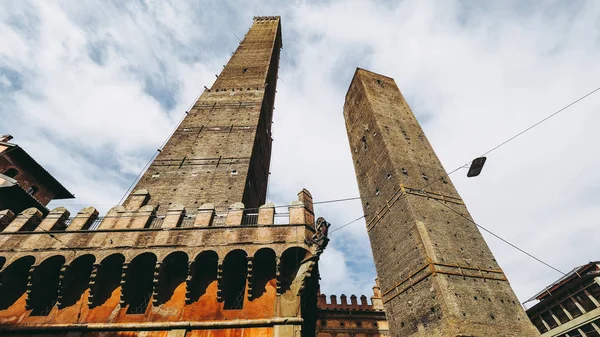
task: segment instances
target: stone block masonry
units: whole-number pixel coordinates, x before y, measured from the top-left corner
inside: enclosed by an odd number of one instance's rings
[[[537,336],[538,334],[529,321],[498,264],[474,223],[447,209],[450,207],[469,219],[469,213],[424,134],[417,120],[392,78],[380,75],[358,68],[347,93],[344,108],[345,121],[361,196],[381,196],[377,198],[364,198],[362,202],[378,277],[381,284],[382,296],[392,336]]]

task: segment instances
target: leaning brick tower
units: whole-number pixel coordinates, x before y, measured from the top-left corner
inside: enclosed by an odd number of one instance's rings
[[[480,233],[472,221],[465,205],[450,180],[412,112],[393,79],[357,68],[347,94],[344,109],[347,131],[367,224],[367,229],[381,286],[382,297],[390,327],[390,336],[538,336],[512,290],[510,285]]]
[[[317,259],[323,247],[317,244],[312,199],[308,191],[302,190],[284,213],[278,215],[272,202],[264,205],[271,150],[271,125],[280,49],[282,45],[280,17],[258,17],[211,89],[205,90],[124,203],[114,207],[102,218],[94,207],[86,207],[72,217],[63,206],[44,212],[32,206],[15,215],[10,210],[0,210],[0,335],[74,336],[203,336],[314,336],[318,285]]]

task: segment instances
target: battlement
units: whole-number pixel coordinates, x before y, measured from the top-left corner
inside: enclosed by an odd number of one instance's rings
[[[25,210],[16,215],[9,210],[0,210],[0,232],[5,233],[79,231],[103,231],[140,229],[193,228],[241,226],[294,225],[307,225],[309,229],[314,226],[315,221],[311,197],[309,192],[304,189],[298,195],[298,200],[291,202],[287,207],[287,213],[276,213],[274,203],[268,203],[256,209],[248,209],[241,203],[235,203],[226,208],[207,203],[190,212],[184,206],[177,204],[171,204],[165,216],[156,216],[157,207],[147,204],[150,196],[147,190],[139,190],[133,193],[126,204],[112,207],[103,218],[99,216],[99,212],[92,206],[86,207],[79,211],[75,217],[70,217],[70,212],[64,207],[57,207],[44,216],[40,210],[33,207]]]
[[[160,313],[167,320],[176,321],[187,312],[190,320],[236,319],[236,310],[242,310],[244,317],[255,319],[268,318],[282,296],[296,301],[305,290],[316,295],[318,278],[316,266],[322,247],[316,239],[312,197],[307,190],[301,190],[297,199],[286,206],[287,213],[277,214],[271,202],[256,209],[246,209],[240,202],[223,209],[206,203],[188,215],[184,206],[172,204],[164,216],[156,216],[156,206],[148,204],[150,197],[147,190],[137,190],[124,205],[115,206],[102,218],[94,207],[85,207],[73,218],[65,207],[57,207],[44,216],[38,209],[30,208],[15,215],[9,210],[0,211],[0,276],[12,281],[3,285],[3,294],[15,293],[5,298],[0,297],[0,321],[19,319],[26,323],[41,323],[39,316],[52,317],[48,324],[76,323],[73,319],[79,315],[61,314],[77,312],[86,317],[84,321],[96,320],[105,321],[113,309],[118,311],[122,322],[130,322],[129,314],[144,314],[143,322],[154,322],[153,315]],[[169,315],[160,310],[163,304],[170,308]],[[292,310],[285,314],[295,318],[299,313]]]
[[[282,18],[279,16],[256,16],[252,18],[255,22],[258,21],[270,21],[279,20]]]
[[[353,294],[350,297],[350,303],[348,303],[348,297],[344,294],[340,295],[339,302],[336,295],[329,295],[330,300],[328,304],[327,299],[327,295],[323,294],[318,295],[317,307],[320,309],[331,310],[342,310],[346,311],[350,310],[365,311],[382,311],[384,310],[378,278],[376,279],[373,288],[373,294],[371,297],[371,304],[368,300],[366,295],[360,295],[360,303],[358,303],[358,297]]]

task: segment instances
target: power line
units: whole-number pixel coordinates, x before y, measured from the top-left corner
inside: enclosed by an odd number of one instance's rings
[[[563,107],[523,130],[485,152],[480,156],[482,157],[494,151],[520,136],[576,104],[600,90],[600,86],[580,97]],[[539,262],[564,275],[565,273],[536,257],[494,233],[470,219],[455,211],[444,203],[442,203],[436,199],[433,199],[473,223],[486,232],[516,249]],[[447,173],[438,180],[438,179],[432,181],[421,188],[419,190],[426,193],[424,189],[443,179],[444,177],[448,177],[452,174],[465,167],[468,167],[469,162],[464,164]],[[362,216],[330,231],[332,233],[350,225],[371,214],[371,213]],[[346,201],[360,199],[364,199],[360,197],[353,197],[355,198],[350,198],[331,200],[320,202],[321,203],[329,203]]]
[[[204,91],[201,91],[197,96],[193,103],[191,104],[181,118],[172,131],[162,144],[152,156],[145,166],[141,169],[139,173],[125,192],[117,204],[119,205],[122,203],[126,196],[132,189],[139,180],[141,176],[145,171],[149,167],[153,161],[158,155],[166,144],[176,131],[191,109],[200,97]]]
[[[562,274],[562,275],[566,275],[566,273],[551,265],[519,247],[491,231],[477,223],[468,217],[465,216],[451,207],[444,203],[436,199],[432,198],[432,199],[450,210],[456,214],[467,220],[475,225],[479,228],[519,251],[524,254],[535,260],[556,271]]]

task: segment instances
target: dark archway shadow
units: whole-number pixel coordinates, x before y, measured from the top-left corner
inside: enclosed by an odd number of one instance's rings
[[[43,261],[39,266],[37,266],[34,270],[31,281],[31,291],[29,294],[28,307],[32,309],[31,316],[44,316],[48,315],[56,303],[58,296],[59,281],[60,275],[60,270],[66,259],[62,256],[53,256]]]
[[[245,297],[245,291],[247,275],[247,255],[245,251],[241,250],[235,250],[228,253],[225,258],[223,264],[223,275],[222,286],[224,306],[224,310],[238,310],[243,308]]]
[[[8,308],[24,294],[27,288],[29,271],[36,259],[32,256],[25,256],[11,263],[2,273],[2,281],[0,284],[0,311]]]
[[[61,285],[62,298],[61,296],[58,307],[61,309],[76,304],[80,299],[82,295],[89,287],[90,277],[95,259],[94,255],[88,254],[79,257],[72,262],[66,272]]]
[[[94,308],[103,304],[109,299],[113,292],[120,284],[122,269],[125,258],[122,254],[113,254],[103,259],[101,263],[96,267],[98,268],[95,280],[90,293],[93,297],[88,300],[88,304],[90,308]]]
[[[262,248],[255,253],[253,261],[253,276],[252,299],[258,298],[266,292],[266,286],[268,282],[276,278],[276,256],[274,251],[269,248]]]
[[[173,252],[166,257],[161,264],[161,269],[159,275],[159,283],[157,296],[154,300],[154,305],[160,305],[166,303],[172,296],[176,288],[186,280],[188,272],[188,257],[186,253],[182,252]]]
[[[127,314],[143,314],[146,312],[152,296],[154,271],[157,259],[156,255],[148,252],[139,255],[132,260],[128,268],[124,287],[125,303],[128,305]]]
[[[209,285],[217,279],[217,274],[218,256],[216,252],[212,251],[206,251],[201,253],[196,257],[192,266],[192,277],[190,282],[187,287],[187,304],[198,301],[201,296],[205,294]]]

